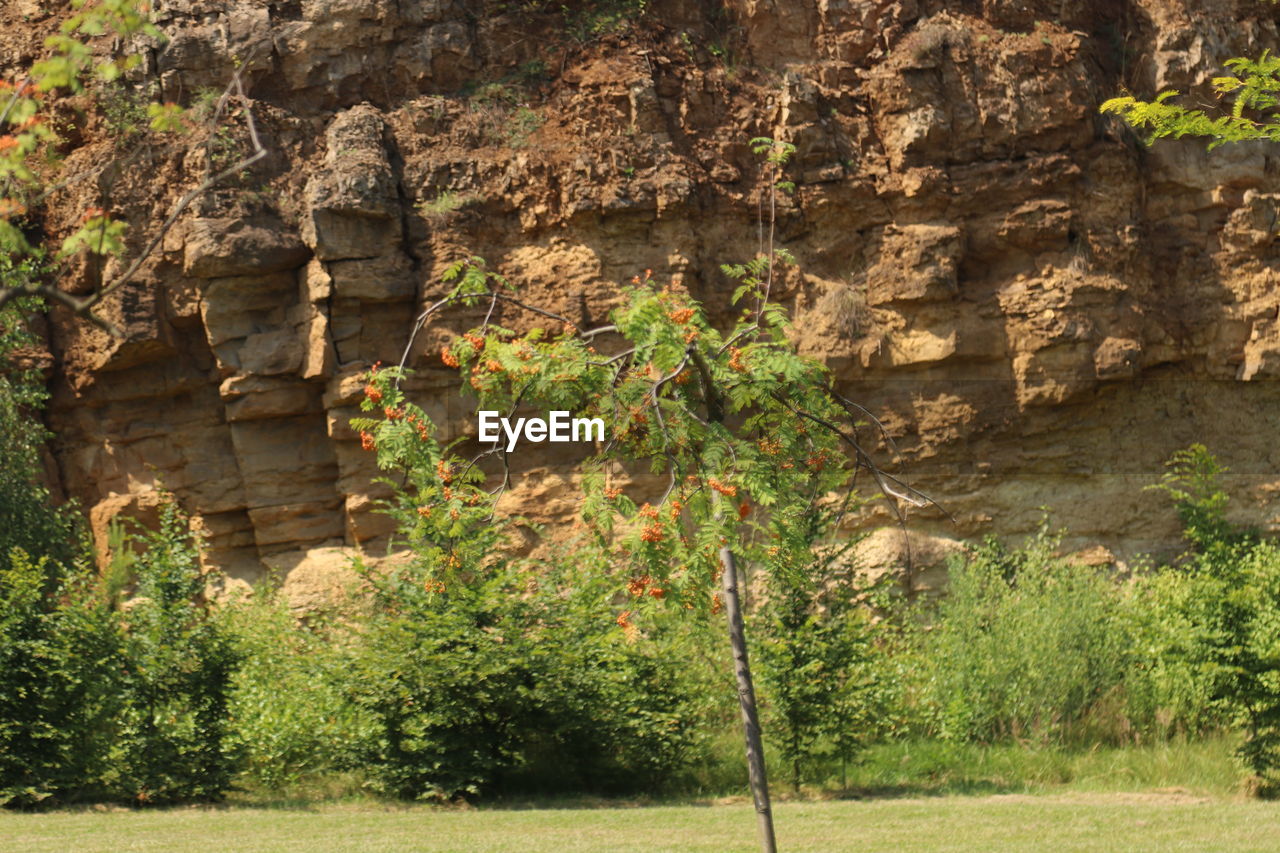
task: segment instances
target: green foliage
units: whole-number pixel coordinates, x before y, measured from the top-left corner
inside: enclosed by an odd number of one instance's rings
[[[240,759],[244,778],[268,789],[279,790],[320,773],[350,767],[373,733],[372,722],[343,696],[342,683],[348,676],[344,666],[352,638],[343,629],[312,620],[303,626],[269,590],[260,589],[248,599],[227,605],[217,617],[232,639],[241,663],[235,673],[228,707],[230,748]]]
[[[480,85],[467,98],[468,111],[474,130],[485,144],[504,145],[514,148],[524,148],[531,137],[545,122],[545,118],[527,103],[531,88],[537,85],[540,73],[537,63],[528,63],[514,74],[501,80]]]
[[[795,791],[825,756],[835,757],[843,772],[862,748],[882,733],[898,698],[883,666],[884,653],[877,646],[879,632],[867,603],[869,590],[858,580],[849,553],[853,542],[813,550],[834,521],[827,512],[811,514],[809,547],[774,552],[774,564],[763,574],[762,601],[749,621],[756,671],[760,675],[766,712],[766,729],[789,771]]]
[[[607,35],[625,30],[646,13],[650,0],[577,0],[577,2],[561,3],[560,7],[564,17],[566,33],[572,40],[580,44],[587,44]]]
[[[1125,684],[1125,709],[1137,735],[1145,734],[1154,741],[1178,737],[1199,737],[1228,728],[1231,722],[1231,705],[1226,701],[1225,670],[1216,662],[1214,650],[1221,638],[1212,614],[1219,604],[1214,597],[1222,590],[1207,589],[1202,579],[1193,573],[1166,567],[1140,574],[1124,604],[1124,622],[1117,628],[1127,638],[1133,653]]]
[[[90,211],[81,227],[65,238],[58,254],[61,259],[83,251],[104,255],[117,255],[125,251],[124,235],[129,223],[112,219],[101,211]]]
[[[1182,636],[1166,644],[1164,658],[1212,703],[1211,707],[1228,712],[1245,734],[1240,755],[1263,793],[1274,794],[1280,787],[1280,547],[1269,541],[1260,541],[1256,533],[1235,528],[1225,520],[1226,495],[1218,482],[1223,469],[1203,446],[1196,445],[1175,455],[1160,487],[1173,498],[1193,550],[1179,570],[1161,586],[1168,593],[1165,605]]]
[[[433,199],[420,201],[414,206],[427,221],[437,225],[447,221],[452,214],[476,198],[474,195],[456,193],[447,190],[441,192]]]
[[[136,141],[138,136],[147,128],[149,106],[157,106],[150,103],[151,92],[145,88],[131,86],[122,81],[118,80],[97,87],[94,91],[95,98],[110,136],[117,147],[124,147]]]
[[[112,615],[83,583],[44,557],[35,560],[19,548],[13,548],[0,565],[0,805],[29,806],[43,801],[56,802],[93,792],[104,771],[113,722],[122,703],[116,691],[120,636]]]
[[[1008,740],[1060,743],[1117,734],[1090,730],[1091,719],[1122,686],[1127,669],[1126,636],[1120,629],[1120,595],[1117,585],[1095,568],[1072,564],[1053,556],[1059,539],[1043,530],[1022,549],[1010,550],[990,539],[968,557],[951,563],[949,593],[938,605],[933,624],[919,639],[920,697],[927,730],[944,738],[989,743]]]
[[[100,57],[87,40],[105,35],[126,42],[138,37],[162,40],[162,33],[149,21],[147,4],[134,0],[71,0],[72,14],[63,20],[58,33],[46,39],[47,56],[32,65],[27,78],[0,104],[0,146],[0,249],[19,256],[34,251],[18,224],[27,211],[24,196],[40,196],[41,180],[31,158],[57,138],[43,112],[47,93],[56,90],[80,93],[89,81],[115,85],[123,73],[141,62],[140,54]],[[99,211],[63,243],[64,254],[82,249],[107,254],[118,253],[123,247],[118,238],[123,227]],[[108,125],[118,124],[133,106],[111,96],[106,101]],[[119,88],[107,90],[120,94]]]
[[[494,791],[518,792],[566,790],[620,793],[654,789],[689,763],[696,754],[698,701],[680,672],[681,661],[663,653],[672,647],[662,639],[623,637],[603,610],[616,587],[599,563],[580,558],[534,568],[513,563],[491,566],[468,583],[441,584],[419,560],[369,579],[376,589],[374,610],[362,618],[365,628],[359,644],[352,646],[346,688],[353,702],[376,723],[376,733],[360,759],[378,790],[404,798],[444,800]]]
[[[108,784],[139,804],[219,799],[229,787],[236,764],[228,743],[228,708],[233,676],[241,658],[228,633],[201,602],[206,582],[186,520],[172,502],[162,506],[159,530],[142,535],[146,548],[133,565],[136,576],[135,594],[122,617],[125,631],[124,652],[126,667],[122,680],[129,701],[119,720]]]
[[[1265,51],[1257,60],[1240,57],[1228,60],[1225,65],[1235,73],[1213,79],[1214,90],[1220,98],[1228,97],[1231,105],[1228,114],[1215,117],[1203,110],[1184,107],[1171,102],[1181,94],[1174,90],[1162,92],[1151,101],[1143,101],[1130,96],[1111,98],[1101,105],[1101,112],[1118,115],[1134,128],[1145,131],[1148,145],[1160,138],[1192,136],[1208,138],[1210,150],[1225,143],[1262,139],[1280,141],[1280,122],[1275,111],[1280,102],[1280,58]]]
[[[1195,444],[1188,448],[1176,452],[1167,464],[1168,469],[1154,489],[1162,491],[1173,500],[1183,527],[1184,536],[1198,554],[1202,565],[1214,565],[1232,562],[1235,550],[1256,540],[1256,532],[1238,529],[1225,518],[1225,510],[1229,496],[1221,489],[1220,478],[1228,469],[1221,465],[1203,444]]]
[[[69,511],[53,509],[50,495],[42,480],[41,450],[47,434],[37,415],[47,396],[40,371],[22,357],[35,351],[38,343],[27,320],[43,307],[36,298],[20,298],[0,309],[0,520],[0,555],[8,555],[13,548],[20,548],[35,559],[48,558],[50,567],[68,567],[81,552],[81,542],[74,516]],[[17,258],[0,253],[0,286],[20,286],[44,273],[36,257]]]
[[[816,498],[847,482],[849,471],[840,433],[822,426],[847,420],[848,412],[829,390],[826,367],[794,352],[784,309],[761,301],[725,333],[712,327],[696,300],[637,277],[610,319],[624,343],[620,354],[606,358],[570,327],[554,333],[538,327],[521,336],[496,326],[480,327],[459,338],[440,355],[444,362],[461,370],[481,409],[509,411],[520,404],[605,421],[608,451],[586,462],[584,516],[633,576],[649,575],[672,601],[701,608],[710,605],[718,573],[717,547],[723,536],[748,546],[746,515],[753,505],[768,508],[775,538],[785,536]],[[403,531],[412,538],[429,527],[438,534],[489,524],[500,489],[487,491],[482,467],[436,446],[425,413],[408,402],[396,386],[401,373],[393,369],[372,374],[365,409],[381,407],[385,418],[352,420],[386,469],[407,468],[417,506],[400,508]],[[669,474],[669,489],[659,505],[639,505],[607,484],[610,464],[633,463]],[[459,282],[444,302],[471,304],[509,299],[507,285],[473,259],[450,271],[449,279]],[[736,510],[721,510],[726,498],[737,498]],[[787,543],[760,538],[759,549]]]

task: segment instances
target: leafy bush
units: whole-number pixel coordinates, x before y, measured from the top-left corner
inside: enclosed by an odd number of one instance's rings
[[[676,773],[696,756],[696,697],[680,677],[682,660],[664,655],[662,642],[636,637],[629,643],[605,609],[616,585],[566,564],[534,573],[514,564],[468,583],[441,590],[408,567],[377,579],[380,605],[370,616],[349,667],[348,695],[377,723],[377,734],[362,761],[379,789],[403,798],[446,799],[485,792],[562,791],[620,792],[653,789]]]
[[[0,805],[30,805],[44,801],[64,800],[94,792],[104,770],[106,753],[111,741],[111,725],[121,705],[118,687],[120,640],[112,614],[86,588],[43,557],[34,559],[15,547],[0,568]]]
[[[83,551],[83,543],[72,515],[53,508],[48,490],[41,480],[40,450],[48,434],[36,415],[47,396],[39,371],[20,357],[24,350],[29,352],[38,342],[27,325],[27,315],[41,309],[40,300],[22,297],[0,308],[0,520],[0,559],[6,559],[12,549],[19,548],[35,559],[49,557],[47,566],[51,572],[58,566],[69,566]],[[31,259],[20,261],[0,254],[0,289],[40,275],[39,263]]]
[[[125,671],[122,681],[128,702],[118,722],[108,783],[115,790],[139,803],[219,799],[229,787],[236,767],[228,739],[228,710],[232,681],[240,659],[230,637],[201,601],[205,585],[197,550],[183,516],[172,502],[163,505],[159,530],[143,535],[146,548],[133,565],[136,573],[136,594],[123,614]]]
[[[1239,755],[1252,772],[1261,793],[1274,794],[1280,785],[1280,545],[1260,539],[1256,532],[1231,525],[1224,514],[1228,498],[1218,483],[1223,469],[1201,444],[1176,454],[1160,487],[1174,499],[1191,549],[1180,567],[1169,568],[1158,582],[1156,598],[1178,633],[1158,648],[1157,669],[1181,676],[1204,700],[1210,711],[1228,715],[1245,734]]]
[[[1121,691],[1127,669],[1126,638],[1121,629],[1119,587],[1099,570],[1054,558],[1058,539],[1043,530],[1022,549],[1010,550],[988,539],[970,558],[953,561],[949,594],[939,603],[934,624],[922,633],[917,651],[923,682],[919,687],[928,730],[942,737],[987,743],[1010,739],[1062,743],[1086,733],[1091,715],[1109,695]],[[1116,736],[1116,732],[1088,733]]]
[[[345,631],[311,622],[303,626],[269,590],[257,590],[250,599],[226,606],[220,615],[221,623],[230,634],[241,662],[234,676],[228,710],[230,720],[228,738],[247,779],[273,790],[299,783],[305,776],[349,767],[372,733],[370,721],[341,694]]]
[[[806,773],[825,755],[839,761],[843,786],[846,768],[861,748],[881,734],[890,718],[896,684],[881,663],[886,655],[878,645],[881,632],[872,621],[867,599],[872,591],[859,581],[849,555],[854,540],[835,546],[818,543],[836,525],[837,515],[826,511],[811,513],[789,549],[774,545],[767,558],[773,563],[761,581],[762,600],[750,618],[755,658],[764,698],[766,739],[777,747],[789,771],[793,788],[798,791]]]

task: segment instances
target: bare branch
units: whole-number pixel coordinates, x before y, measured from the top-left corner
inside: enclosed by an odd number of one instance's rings
[[[26,75],[15,89],[13,94],[2,112],[0,112],[0,124],[6,122],[9,114],[20,99],[31,81],[30,77]]]
[[[244,111],[253,149],[252,153],[205,180],[180,198],[166,219],[139,256],[114,280],[100,289],[86,301],[86,309],[91,309],[110,293],[129,282],[161,242],[180,216],[193,201],[225,179],[247,168],[268,154],[258,135],[252,111],[243,87],[242,75],[246,62],[236,72],[232,82],[223,96],[224,101],[228,97],[230,89],[234,88],[238,97],[244,104]]]

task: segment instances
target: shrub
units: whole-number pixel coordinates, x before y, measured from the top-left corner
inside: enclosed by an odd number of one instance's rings
[[[199,564],[199,554],[182,514],[171,501],[162,507],[159,530],[141,536],[147,547],[133,565],[136,573],[136,594],[124,613],[126,671],[122,684],[129,701],[117,725],[109,783],[114,790],[139,803],[219,799],[229,787],[235,766],[228,739],[228,703],[239,656],[229,636],[201,601],[206,581]]]
[[[308,775],[349,767],[371,737],[371,722],[341,694],[344,631],[313,622],[303,626],[269,590],[257,590],[250,599],[231,604],[220,613],[220,621],[230,635],[241,663],[234,675],[229,703],[229,743],[238,756],[246,779],[275,790],[299,782]]]
[[[379,579],[379,606],[369,617],[349,668],[348,694],[376,723],[377,733],[362,759],[378,789],[403,798],[444,800],[487,792],[569,791],[620,792],[652,790],[688,764],[696,755],[696,697],[679,675],[683,661],[662,654],[673,646],[639,636],[628,643],[604,608],[616,586],[569,565],[533,572],[513,563],[471,583],[439,590],[408,568]]]
[[[1126,639],[1120,628],[1120,588],[1099,570],[1054,558],[1058,538],[1043,530],[1022,549],[1010,550],[989,539],[969,558],[952,562],[950,592],[939,604],[933,627],[923,632],[917,652],[924,682],[920,685],[929,730],[945,738],[988,743],[1008,739],[1066,742],[1082,732],[1089,716],[1107,696],[1121,690],[1127,667]]]
[[[862,747],[877,737],[890,717],[895,685],[886,668],[877,666],[884,653],[877,645],[881,632],[873,622],[867,600],[872,590],[858,580],[849,552],[856,540],[833,546],[820,543],[839,520],[830,510],[810,513],[792,548],[770,548],[770,566],[760,587],[763,599],[752,615],[750,627],[755,644],[756,671],[760,674],[765,711],[765,729],[789,770],[793,789],[798,791],[803,779],[821,757],[832,756],[840,763],[843,786],[847,768]]]
[[[0,805],[25,805],[69,799],[96,791],[111,740],[111,724],[120,708],[119,684],[120,640],[112,615],[82,582],[78,583],[44,557],[34,559],[16,547],[0,567]]]
[[[619,794],[657,791],[668,787],[703,757],[708,720],[717,713],[723,684],[708,685],[713,666],[698,656],[714,635],[706,619],[661,610],[648,615],[642,625],[619,630],[609,606],[619,593],[619,579],[611,573],[605,553],[581,547],[535,565],[525,581],[533,580],[531,649],[536,658],[539,726],[525,742],[521,767],[510,777],[511,790],[553,790]]]
[[[40,450],[48,434],[36,415],[47,396],[40,373],[21,355],[32,350],[38,342],[27,326],[27,315],[41,309],[41,302],[34,298],[21,298],[0,309],[0,520],[0,559],[6,559],[13,548],[19,548],[38,562],[45,557],[50,558],[46,566],[52,573],[58,566],[69,567],[77,556],[84,553],[83,544],[73,516],[69,512],[54,510],[48,488],[42,483]],[[0,254],[0,288],[39,275],[39,263],[30,259],[20,261]]]
[[[1196,445],[1175,455],[1160,487],[1174,499],[1191,549],[1179,567],[1168,569],[1156,588],[1157,599],[1191,641],[1169,640],[1158,649],[1158,668],[1187,676],[1187,683],[1194,685],[1212,710],[1226,711],[1244,733],[1239,755],[1253,774],[1260,793],[1274,794],[1280,786],[1280,546],[1260,539],[1257,533],[1230,525],[1225,516],[1227,496],[1218,483],[1223,469],[1204,446]]]

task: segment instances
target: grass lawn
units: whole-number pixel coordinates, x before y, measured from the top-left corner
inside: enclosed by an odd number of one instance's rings
[[[453,809],[349,804],[296,809],[241,807],[145,811],[111,810],[62,811],[45,814],[0,814],[0,851],[315,851],[458,851],[462,853],[525,851],[611,851],[754,851],[756,823],[749,803],[734,804],[560,809]],[[785,802],[775,808],[780,847],[783,851],[961,851],[1280,850],[1280,805],[1232,798],[1152,793],[1137,794],[1072,792],[1060,794]]]

